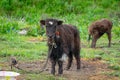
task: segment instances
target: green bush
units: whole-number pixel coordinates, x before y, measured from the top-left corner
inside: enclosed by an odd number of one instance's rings
[[[28,35],[34,36],[38,36],[38,30],[36,26],[33,26],[29,27],[28,31]]]
[[[40,28],[38,24],[40,19],[42,19],[49,18],[49,17],[61,19],[65,21],[65,23],[72,24],[76,26],[78,26],[78,28],[81,34],[82,38],[86,38],[88,33],[87,34],[87,29],[88,27],[93,21],[98,20],[102,18],[107,18],[113,21],[114,25],[115,26],[118,26],[118,28],[116,27],[115,28],[113,32],[116,36],[120,36],[119,33],[119,15],[116,17],[117,14],[119,14],[119,8],[120,9],[119,5],[120,1],[116,0],[90,0],[85,1],[79,0],[0,0],[0,8],[1,12],[0,15],[4,17],[0,17],[0,22],[1,20],[0,27],[0,33],[5,33],[14,32],[19,29],[24,28],[26,28],[26,25],[30,25],[30,29],[28,33],[28,35],[36,36],[40,34],[40,35],[44,35],[44,30]],[[21,19],[25,19],[24,20],[21,24]],[[9,17],[15,17],[10,19],[9,18]],[[109,1],[109,3],[107,2]]]
[[[15,31],[19,29],[18,24],[19,23],[11,19],[8,19],[4,17],[0,17],[0,23],[1,21],[0,26],[0,33],[5,33],[3,34],[9,33],[7,34],[12,33],[17,32]]]

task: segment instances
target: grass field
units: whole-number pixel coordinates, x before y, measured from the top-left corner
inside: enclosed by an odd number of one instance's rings
[[[11,56],[13,56],[17,58],[20,62],[26,62],[27,59],[27,62],[43,60],[45,60],[47,55],[47,48],[46,41],[42,41],[40,40],[41,36],[35,37],[14,35],[10,36],[6,35],[2,35],[2,38],[0,38],[0,56],[0,66],[1,64],[0,69],[10,70],[9,69],[10,66],[9,66],[2,65],[2,63],[7,63],[7,65],[8,65],[8,61]],[[120,42],[119,38],[117,39],[113,39],[112,42],[112,47],[110,48],[107,47],[108,43],[106,36],[103,36],[106,38],[100,38],[100,40],[98,40],[97,47],[99,48],[93,49],[89,48],[89,43],[88,45],[87,40],[82,40],[81,42],[82,46],[81,53],[81,57],[85,59],[93,59],[97,57],[101,57],[105,62],[109,64],[109,69],[115,70],[113,72],[109,73],[106,74],[109,75],[116,76],[120,77],[120,62],[119,64],[120,58],[120,49],[119,44],[120,46]],[[37,75],[33,73],[32,74],[26,73],[20,72],[22,71],[17,70],[17,72],[19,72],[24,75],[21,76],[25,78],[25,80],[33,80],[37,78],[37,79],[50,80],[56,80],[56,79],[60,80],[64,80],[64,78],[55,77],[49,74],[37,74]],[[16,69],[15,70],[16,72]]]
[[[9,58],[12,56],[16,57],[20,62],[28,62],[41,61],[46,59],[48,48],[47,49],[45,29],[41,28],[39,23],[40,19],[51,18],[56,18],[62,20],[67,24],[71,24],[77,26],[78,30],[80,31],[81,43],[81,47],[82,47],[81,51],[81,55],[82,59],[89,60],[87,61],[97,58],[95,57],[100,57],[102,62],[103,60],[107,65],[108,63],[108,69],[112,70],[111,72],[107,73],[102,73],[106,75],[115,77],[120,78],[120,1],[118,0],[85,0],[87,1],[79,0],[29,0],[0,0],[0,52],[0,70],[10,70],[9,65]],[[93,21],[98,20],[103,18],[107,18],[113,22],[112,35],[112,45],[109,49],[107,46],[108,44],[108,40],[106,35],[103,36],[98,40],[96,49],[92,49],[91,50],[90,45],[87,41],[88,35],[88,27]],[[25,80],[67,80],[65,77],[53,76],[49,74],[44,73],[40,74],[29,73],[25,73],[19,70],[15,69],[13,70],[19,72],[22,74],[22,79]],[[29,32],[28,33],[27,35],[21,35],[17,34],[21,29],[25,29]],[[112,79],[107,79],[110,80]]]

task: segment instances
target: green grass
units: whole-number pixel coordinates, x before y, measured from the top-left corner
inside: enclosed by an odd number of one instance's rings
[[[43,80],[67,80],[64,78],[60,77],[56,76],[56,77],[52,75],[40,74],[26,74],[28,75],[23,75],[25,76],[24,79],[30,80],[34,80],[38,79]],[[22,77],[22,79],[23,79],[23,78]]]
[[[71,24],[77,26],[77,27],[80,32],[81,41],[83,46],[86,46],[81,49],[81,57],[84,58],[91,59],[99,56],[100,57],[108,63],[110,64],[109,68],[115,70],[115,72],[109,74],[115,76],[117,76],[116,75],[120,77],[120,72],[119,74],[120,68],[120,15],[119,17],[120,11],[120,5],[119,7],[120,1],[118,0],[85,0],[87,1],[79,0],[30,0],[0,0],[0,51],[0,62],[5,62],[10,56],[14,56],[23,61],[28,60],[38,60],[45,59],[47,54],[47,43],[40,40],[41,37],[45,37],[45,29],[40,28],[40,22],[39,24],[40,19],[51,18],[55,18],[63,20],[65,24]],[[87,43],[88,33],[88,27],[93,21],[98,20],[103,18],[107,18],[109,19],[113,22],[112,35],[112,47],[110,48],[107,47],[108,43],[107,36],[105,35],[101,38],[99,39],[97,43],[97,47],[104,47],[102,48],[92,49],[88,47],[91,46]],[[35,80],[36,78],[44,80],[65,80],[60,78],[59,79],[52,76],[44,75],[29,74],[25,74],[25,79],[30,80]],[[23,28],[27,28],[29,33],[25,36],[21,36],[17,34],[18,31]],[[35,41],[31,41],[31,39],[35,39]]]
[[[114,39],[113,37],[112,40],[112,44],[110,48],[108,48],[108,40],[106,35],[104,35],[104,36],[100,38],[97,42],[97,45],[95,45],[99,48],[93,49],[89,48],[90,46],[91,45],[87,44],[88,43],[84,40],[81,41],[83,45],[87,47],[82,48],[81,51],[81,56],[84,58],[91,59],[97,57],[101,57],[102,59],[102,60],[106,61],[107,64],[108,62],[109,66],[108,68],[113,69],[111,70],[115,70],[113,72],[109,73],[107,73],[108,75],[120,77],[120,73],[119,75],[120,69],[120,41],[119,37]],[[100,48],[101,47],[103,48]]]
[[[40,55],[45,55],[47,52],[47,47],[45,42],[39,42],[41,41],[33,42],[29,40],[30,38],[33,39],[31,38],[35,39],[32,37],[19,36],[15,36],[15,34],[13,38],[13,36],[9,37],[11,36],[8,37],[8,34],[6,37],[4,34],[3,38],[4,37],[3,39],[5,40],[1,40],[0,43],[1,48],[0,49],[0,56],[2,57],[13,56],[17,56],[21,58],[22,56],[24,60],[25,59],[27,58],[28,59],[39,59],[44,58]]]
[[[28,61],[41,60],[46,59],[47,53],[47,46],[46,41],[41,41],[38,39],[42,37],[40,36],[36,37],[26,36],[14,35],[10,35],[6,34],[8,35],[0,35],[1,36],[0,41],[0,62],[5,62],[10,58],[8,57],[14,56],[20,61]],[[107,75],[117,76],[120,77],[119,73],[120,69],[120,51],[119,47],[120,43],[119,42],[119,38],[113,39],[112,40],[112,44],[111,48],[109,48],[107,47],[108,43],[107,37],[105,36],[104,36],[98,40],[97,45],[98,48],[94,49],[88,47],[90,46],[87,44],[87,40],[83,39],[81,39],[82,45],[83,46],[80,53],[82,58],[91,59],[95,58],[96,57],[100,57],[110,65],[109,68],[114,70],[115,71],[108,74]],[[35,78],[39,79],[48,80],[66,80],[62,78],[56,78],[56,77],[44,74],[24,74],[25,77],[24,78],[28,80],[34,80]],[[32,39],[36,39],[36,41],[31,41]],[[2,67],[2,66],[0,67],[1,69]],[[104,48],[99,48],[102,47]]]
[[[105,0],[107,1],[102,0],[98,1],[91,0],[85,1],[79,0],[73,1],[75,0],[68,1],[70,0],[52,0],[54,1],[48,0],[36,0],[32,1],[16,0],[1,0],[0,3],[0,11],[1,9],[0,18],[0,33],[9,34],[10,32],[14,33],[18,31],[17,30],[24,28],[29,28],[28,35],[36,36],[40,35],[44,35],[44,30],[40,28],[40,24],[39,23],[40,19],[51,18],[56,18],[61,19],[66,23],[71,24],[77,26],[81,34],[81,37],[85,39],[86,37],[87,39],[87,29],[88,27],[93,21],[98,20],[102,18],[106,18],[110,19],[113,23],[114,24],[113,33],[114,33],[116,37],[120,36],[120,31],[119,33],[120,28],[119,15],[120,10],[120,6],[119,5],[120,1],[116,0]],[[106,2],[110,1],[109,2],[109,3]]]

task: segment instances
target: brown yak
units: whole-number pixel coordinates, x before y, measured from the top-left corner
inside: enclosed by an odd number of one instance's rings
[[[107,19],[101,19],[103,20],[99,20],[94,22],[90,25],[88,29],[89,35],[89,39],[87,40],[90,40],[90,36],[92,36],[92,39],[91,48],[95,48],[96,47],[96,43],[99,38],[105,33],[107,34],[109,42],[108,45],[109,48],[111,45],[111,30],[113,25],[112,22]]]

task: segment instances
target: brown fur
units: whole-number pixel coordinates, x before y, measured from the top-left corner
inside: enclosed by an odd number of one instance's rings
[[[107,19],[103,19],[92,23],[89,27],[88,29],[89,35],[89,39],[90,41],[90,36],[92,36],[92,39],[91,48],[95,48],[96,47],[96,43],[99,38],[105,33],[107,34],[109,42],[108,45],[109,48],[111,45],[111,34],[112,24],[113,26],[112,22]]]

